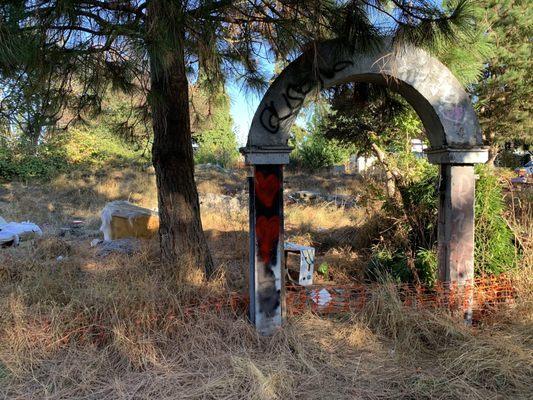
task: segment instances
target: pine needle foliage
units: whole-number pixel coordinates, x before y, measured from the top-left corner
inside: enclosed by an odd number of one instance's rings
[[[408,41],[421,45],[430,45],[442,40],[452,38],[469,17],[467,2],[461,1],[452,8],[441,8],[428,1],[335,1],[331,0],[253,1],[206,0],[200,1],[102,1],[96,0],[8,1],[0,4],[0,75],[2,86],[12,91],[2,91],[2,97],[10,99],[0,105],[0,118],[18,120],[18,112],[31,97],[41,96],[43,105],[26,105],[29,110],[34,109],[47,118],[41,125],[54,125],[60,120],[64,109],[74,110],[72,118],[81,119],[101,110],[101,104],[109,88],[131,94],[143,92],[148,100],[147,106],[158,99],[158,95],[150,90],[149,75],[162,73],[168,66],[173,52],[177,45],[175,31],[183,29],[186,61],[189,81],[195,81],[199,71],[205,71],[204,85],[215,89],[228,78],[239,79],[249,88],[263,91],[268,81],[260,65],[265,57],[291,58],[314,46],[317,41],[336,38],[345,45],[359,48],[376,43],[382,35],[395,35],[397,43]],[[151,22],[146,21],[149,12],[155,14]],[[378,13],[384,24],[376,23]]]
[[[480,81],[471,89],[478,102],[478,112],[487,144],[495,148],[500,147],[507,142],[515,142],[519,144],[533,144],[533,128],[531,116],[532,105],[533,69],[533,46],[531,41],[533,36],[533,11],[530,1],[516,0],[482,0],[477,3],[488,26],[485,36],[494,49],[491,55],[486,60]]]

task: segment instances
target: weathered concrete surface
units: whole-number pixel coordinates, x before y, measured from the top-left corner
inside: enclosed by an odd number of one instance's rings
[[[485,163],[488,159],[488,147],[474,147],[469,149],[463,148],[453,148],[447,147],[435,150],[431,149],[425,151],[429,162],[435,164],[453,164],[457,165],[462,164],[470,164]]]
[[[290,128],[297,116],[306,98],[311,96],[319,90],[350,81],[362,81],[385,85],[399,92],[416,110],[424,125],[433,149],[447,147],[468,148],[482,145],[481,130],[469,97],[452,73],[441,63],[423,50],[410,46],[399,48],[393,48],[389,39],[377,49],[363,53],[349,52],[334,42],[326,42],[319,45],[317,53],[311,52],[305,53],[287,67],[270,86],[255,114],[244,153],[254,154],[262,160],[248,160],[250,164],[274,162],[262,155],[274,146],[281,147],[287,146]]]
[[[439,198],[438,236],[439,279],[444,282],[455,282],[459,284],[472,282],[474,275],[474,199],[475,181],[473,165],[456,165],[442,164],[441,169],[441,184]]]
[[[105,241],[126,238],[151,238],[157,234],[159,226],[159,217],[157,212],[132,204],[127,201],[114,201],[106,204],[101,214],[102,224],[100,230],[103,232]]]

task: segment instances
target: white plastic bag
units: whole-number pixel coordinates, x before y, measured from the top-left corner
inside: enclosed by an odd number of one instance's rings
[[[16,223],[18,222],[3,223],[0,220],[0,246],[8,245],[17,246],[21,240],[25,240],[33,238],[42,236],[42,230],[36,224],[29,222]]]

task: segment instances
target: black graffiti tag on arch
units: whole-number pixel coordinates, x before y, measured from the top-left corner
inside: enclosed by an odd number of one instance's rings
[[[288,84],[284,93],[282,93],[282,97],[289,111],[281,116],[273,100],[265,105],[260,115],[260,122],[263,128],[274,135],[279,132],[281,122],[289,118],[299,111],[302,106],[307,95],[318,85],[319,89],[324,88],[324,79],[333,79],[337,73],[354,64],[352,61],[344,60],[334,64],[332,68],[319,68],[316,77],[310,77],[308,73],[301,81],[295,84],[293,83]]]

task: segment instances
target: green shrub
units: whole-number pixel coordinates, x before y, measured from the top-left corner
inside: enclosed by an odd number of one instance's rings
[[[392,202],[387,204],[385,209],[390,218],[396,222],[395,229],[390,231],[386,239],[375,247],[368,269],[368,275],[371,279],[386,273],[401,282],[414,282],[413,267],[409,267],[407,254],[414,254],[410,260],[421,282],[431,285],[435,281],[437,269],[436,245],[437,237],[438,192],[437,188],[438,178],[437,169],[423,160],[405,160],[396,160],[402,167],[402,171],[406,171],[404,184],[399,189],[406,210],[399,210]],[[504,205],[502,188],[491,168],[481,164],[475,168],[479,178],[476,184],[475,211],[475,245],[474,262],[476,275],[487,274],[498,274],[514,268],[518,262],[517,250],[515,246],[513,234],[504,217]]]
[[[298,160],[302,167],[313,170],[329,167],[347,162],[353,150],[352,147],[341,144],[340,142],[334,139],[326,139],[320,132],[316,132],[306,137],[298,150]]]
[[[399,249],[394,249],[380,248],[375,250],[372,256],[366,272],[367,279],[378,280],[385,276],[391,277],[399,283],[406,282],[416,282],[418,277],[419,281],[426,285],[431,286],[435,283],[438,269],[437,260],[437,253],[435,249],[419,249],[412,260],[408,259],[406,252]],[[408,267],[410,262],[413,267]]]
[[[199,164],[207,163],[216,164],[225,167],[231,167],[237,162],[239,155],[237,148],[238,147],[235,134],[233,131],[233,124],[231,116],[229,113],[229,106],[227,107],[221,107],[215,114],[210,117],[207,127],[194,136],[199,146],[195,153],[195,162]]]
[[[0,144],[0,180],[7,181],[15,179],[25,180],[37,178],[48,179],[56,174],[66,170],[68,163],[64,149],[54,144],[40,144],[37,148],[30,150],[19,145],[11,145],[4,142]]]
[[[0,181],[39,179],[48,179],[60,173],[76,168],[90,168],[108,165],[123,165],[138,162],[146,163],[149,159],[149,154],[144,154],[141,149],[135,149],[133,145],[126,142],[101,125],[74,127],[66,132],[56,134],[51,138],[35,147],[30,147],[16,141],[0,140]]]
[[[225,167],[229,167],[234,166],[239,156],[237,149],[237,143],[235,135],[232,129],[231,115],[216,115],[213,122],[213,127],[202,132],[196,137],[199,147],[195,154],[195,162],[199,164],[207,163],[216,164]]]
[[[109,164],[118,165],[126,165],[138,162],[145,163],[149,161],[150,157],[150,153],[137,145],[126,141],[114,133],[111,128],[100,124],[96,124],[88,126],[81,126],[72,128],[65,134],[55,140],[60,141],[65,151],[69,166],[88,167],[100,166]]]
[[[475,264],[477,273],[499,274],[515,267],[519,257],[514,241],[514,236],[504,217],[504,202],[502,188],[492,169],[484,165],[476,166],[476,172],[479,176],[476,186],[475,212],[476,216],[475,227]]]

